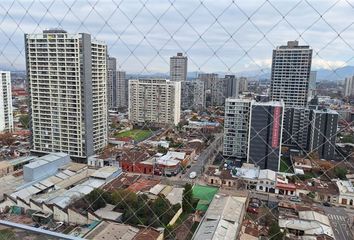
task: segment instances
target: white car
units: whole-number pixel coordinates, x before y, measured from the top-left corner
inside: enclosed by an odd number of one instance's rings
[[[192,179],[196,178],[197,174],[197,173],[193,171],[193,173],[192,171],[189,175],[189,178]]]

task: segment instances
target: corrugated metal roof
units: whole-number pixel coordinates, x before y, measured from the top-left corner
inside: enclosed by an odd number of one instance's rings
[[[111,166],[105,166],[107,167],[103,167],[95,171],[91,176],[97,178],[101,178],[106,179],[111,176],[111,175],[117,171],[118,171],[117,167]]]
[[[168,199],[171,204],[173,205],[178,203],[182,204],[182,201],[184,188],[173,188],[172,191],[167,194],[166,199]]]
[[[167,186],[163,184],[158,184],[154,186],[149,190],[149,193],[156,195],[157,195]]]

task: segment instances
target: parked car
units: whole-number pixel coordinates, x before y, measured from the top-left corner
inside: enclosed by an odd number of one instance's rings
[[[323,206],[330,207],[332,206],[332,204],[328,202],[323,202]]]
[[[258,208],[256,208],[248,207],[247,210],[248,213],[257,214],[258,214]]]
[[[281,200],[285,198],[284,197],[283,195],[277,195],[277,199]]]
[[[197,174],[197,173],[193,171],[193,173],[192,171],[189,175],[189,178],[192,179],[196,178]]]
[[[297,202],[301,202],[301,198],[297,196],[293,196],[289,198],[290,201]]]
[[[251,202],[249,205],[250,207],[255,208],[259,208],[260,206],[260,204],[255,202]]]

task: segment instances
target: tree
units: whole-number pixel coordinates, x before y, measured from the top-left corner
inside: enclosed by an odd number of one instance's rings
[[[104,198],[109,198],[110,196],[110,194],[109,193],[105,193],[102,189],[95,189],[85,196],[85,200],[89,203],[91,208],[95,211],[106,206],[106,199]]]
[[[346,168],[339,167],[335,167],[334,170],[335,175],[342,180],[346,180],[347,170]]]
[[[184,187],[182,202],[182,206],[183,212],[187,212],[188,213],[192,212],[193,209],[192,204],[193,198],[192,185],[188,183],[186,183]]]
[[[160,145],[158,145],[157,150],[159,153],[166,154],[168,150],[168,149]]]
[[[0,141],[1,145],[5,146],[9,146],[13,145],[16,139],[15,138],[12,134],[13,133],[7,132],[3,133],[0,133]]]
[[[21,115],[19,118],[19,121],[22,125],[24,128],[29,129],[30,122],[30,118],[28,114],[23,114],[25,115]]]
[[[277,222],[275,221],[273,221],[273,222],[270,226],[268,234],[269,239],[272,240],[282,240],[283,238],[284,233],[282,232],[281,231],[281,230]]]

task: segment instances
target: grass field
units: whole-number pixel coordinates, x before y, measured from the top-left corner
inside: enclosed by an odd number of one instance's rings
[[[115,137],[129,137],[133,138],[134,141],[141,141],[151,136],[152,134],[152,132],[148,130],[137,129],[134,129],[127,131],[116,134],[115,133]]]

